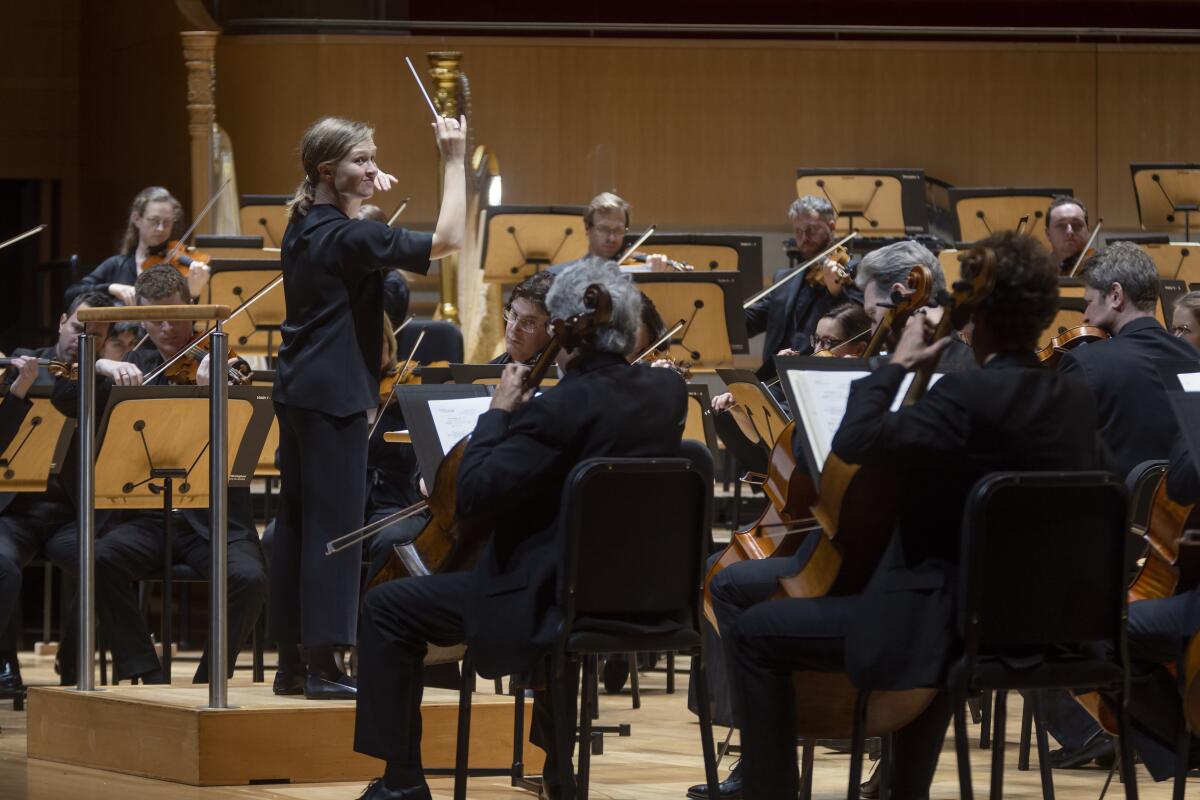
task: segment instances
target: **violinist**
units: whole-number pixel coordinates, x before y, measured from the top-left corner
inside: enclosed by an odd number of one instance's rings
[[[280,650],[274,691],[313,699],[354,697],[354,681],[341,672],[334,649],[352,646],[357,639],[361,548],[354,547],[327,559],[325,544],[339,534],[361,527],[366,490],[369,417],[379,406],[384,272],[397,267],[425,274],[431,261],[455,253],[463,244],[465,221],[465,121],[440,118],[433,127],[444,162],[442,205],[434,234],[412,232],[356,217],[363,202],[391,187],[396,178],[378,169],[372,129],[363,123],[327,116],[310,125],[299,146],[303,179],[291,204],[281,253],[286,303],[274,393],[280,436],[281,495],[272,551],[270,626]]]
[[[183,232],[182,204],[164,187],[152,186],[141,190],[132,202],[120,253],[105,260],[98,267],[68,288],[64,294],[68,303],[83,292],[96,291],[107,293],[123,304],[130,305],[134,303],[134,281],[146,269],[145,263],[152,255],[164,255],[169,241],[176,239]],[[193,260],[187,268],[187,279],[190,297],[198,297],[207,283],[210,271],[207,265]]]
[[[612,299],[612,320],[581,345],[561,352],[557,360],[564,378],[535,397],[521,385],[529,367],[509,364],[487,410],[478,420],[458,472],[457,507],[460,517],[487,516],[493,534],[475,570],[394,580],[367,593],[363,608],[355,750],[387,762],[383,777],[369,786],[364,799],[430,798],[420,762],[420,708],[426,643],[448,645],[466,641],[481,675],[525,672],[541,660],[556,635],[556,622],[547,613],[554,600],[555,572],[559,558],[553,534],[565,479],[577,462],[598,455],[618,457],[675,456],[678,452],[686,403],[685,383],[671,371],[627,364],[625,359],[638,329],[639,301],[637,288],[612,265],[583,265],[560,274],[546,296],[550,317],[563,320],[586,311],[584,295],[588,285],[600,283]],[[552,728],[544,693],[536,692],[532,741],[546,750]],[[548,752],[542,796],[559,797],[555,760],[572,754]]]
[[[1172,318],[1172,334],[1176,337],[1188,342],[1200,352],[1200,291],[1191,291],[1179,298],[1174,307]]]
[[[1073,269],[1090,237],[1088,214],[1086,207],[1081,200],[1072,196],[1058,194],[1053,199],[1045,215],[1046,233],[1052,249],[1052,258],[1059,267],[1060,274],[1067,275]]]
[[[895,537],[864,595],[772,600],[743,611],[721,635],[731,640],[735,705],[742,710],[742,741],[746,799],[794,797],[798,791],[792,670],[845,672],[859,689],[884,690],[936,685],[954,652],[955,576],[963,506],[970,487],[985,474],[998,470],[1067,470],[1100,468],[1102,461],[1096,435],[1096,407],[1082,382],[1042,368],[1031,352],[1040,333],[1053,318],[1057,307],[1057,273],[1042,246],[1008,231],[981,242],[997,256],[993,288],[973,311],[973,353],[982,369],[946,374],[916,405],[887,413],[907,371],[935,362],[949,342],[928,340],[934,328],[926,313],[912,315],[887,364],[852,385],[846,413],[833,442],[833,451],[852,464],[876,460],[893,465],[902,500]],[[892,798],[914,800],[927,795],[952,709],[944,692],[913,722],[895,735]],[[964,280],[974,279],[975,262],[965,263]]]
[[[624,249],[625,236],[630,227],[632,215],[631,204],[612,192],[602,192],[593,198],[585,208],[584,217],[585,232],[588,244],[588,250],[585,256],[575,260],[551,266],[547,271],[557,274],[585,262],[594,261],[602,263],[615,259]],[[653,254],[645,257],[645,268],[653,272],[665,272],[673,269],[664,255]],[[638,266],[635,271],[646,271]],[[623,266],[623,271],[630,268]]]
[[[511,292],[503,313],[505,324],[505,351],[488,363],[497,364],[519,363],[530,364],[535,361],[550,341],[551,336],[548,328],[549,316],[545,306],[546,298],[555,278],[555,272],[545,271],[528,276],[515,286]]]
[[[112,652],[115,674],[120,678],[150,684],[166,682],[133,583],[160,571],[164,560],[162,510],[139,510],[114,513],[110,527],[95,544],[96,613]],[[238,651],[250,635],[266,595],[267,577],[256,528],[253,519],[249,486],[229,488],[227,589],[229,613],[227,674],[232,675]],[[144,377],[182,349],[194,336],[192,321],[146,321],[146,327],[152,346],[129,352],[123,361],[97,360],[97,407],[104,408],[111,387],[144,385]],[[173,540],[174,561],[186,564],[207,579],[211,574],[208,508],[174,511]],[[191,302],[188,282],[175,268],[160,264],[140,274],[134,284],[137,305],[182,305]],[[197,367],[195,384],[208,385],[211,376],[207,355]],[[198,684],[208,681],[209,667],[206,654],[192,679]],[[157,376],[149,385],[168,384],[165,374]]]
[[[0,692],[19,692],[23,686],[15,652],[19,619],[18,603],[22,580],[22,569],[40,553],[69,574],[74,574],[77,566],[75,523],[77,516],[76,447],[71,448],[61,471],[50,476],[45,492],[0,493]],[[49,360],[69,365],[78,361],[78,336],[85,331],[103,337],[109,327],[104,323],[80,323],[77,316],[79,309],[115,305],[111,297],[95,292],[78,295],[60,318],[56,345],[35,349],[18,348],[14,353],[14,363],[3,378],[8,391],[0,406],[0,453],[7,447],[7,439],[15,435],[32,405],[27,395],[32,386],[55,386],[56,380],[45,366],[39,366],[37,360]]]
[[[811,338],[811,345],[814,353],[828,352],[840,357],[860,357],[867,347],[869,333],[873,327],[871,318],[867,314],[863,306],[853,301],[847,301],[832,308],[819,319]]]
[[[384,308],[393,331],[407,319],[410,302],[410,291],[407,281],[399,269],[387,270],[384,276]],[[388,221],[387,216],[379,206],[364,203],[359,210],[357,218],[375,221],[386,225]]]

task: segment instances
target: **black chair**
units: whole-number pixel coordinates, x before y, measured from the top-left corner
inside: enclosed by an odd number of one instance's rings
[[[421,333],[426,333],[419,348],[413,357],[415,363],[429,363],[435,361],[447,361],[451,363],[462,363],[464,352],[462,332],[458,326],[446,321],[414,320],[400,332],[398,339],[398,357],[401,362],[408,358]]]
[[[1124,706],[1129,684],[1129,663],[1125,629],[1126,597],[1126,539],[1128,527],[1128,493],[1123,483],[1108,473],[997,473],[977,483],[967,501],[962,532],[958,625],[964,653],[949,669],[946,689],[951,693],[961,798],[972,798],[965,706],[968,691],[991,690],[995,695],[991,798],[1002,794],[1007,690],[1052,688],[1105,690],[1116,694],[1119,735],[1117,743],[1127,798],[1137,797],[1132,749],[1127,745],[1128,716]],[[1044,728],[1036,726],[1043,796],[1053,799],[1053,783]],[[1034,716],[1038,714],[1036,691],[1032,691]]]

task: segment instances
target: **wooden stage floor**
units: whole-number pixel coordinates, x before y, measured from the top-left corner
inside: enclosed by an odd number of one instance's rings
[[[621,798],[625,800],[683,800],[686,787],[703,779],[697,723],[686,709],[686,675],[680,676],[678,693],[666,695],[664,672],[642,673],[643,707],[632,711],[628,691],[618,696],[601,695],[601,724],[632,723],[631,738],[606,737],[604,755],[593,758],[591,795],[596,798]],[[134,797],[150,800],[232,800],[242,798],[265,798],[269,800],[336,800],[359,797],[364,783],[311,784],[283,784],[201,788],[28,759],[26,754],[26,715],[12,711],[9,701],[0,704],[0,798],[7,800],[58,800],[80,796],[95,800],[123,800]],[[1040,798],[1041,792],[1036,768],[1022,773],[1015,769],[1020,715],[1020,697],[1010,700],[1005,795],[1011,798]],[[845,796],[847,757],[818,748],[813,797],[828,800]],[[1068,800],[1091,800],[1098,797],[1107,772],[1095,769],[1055,772],[1056,796]],[[490,800],[529,800],[533,794],[510,787],[506,778],[478,778],[470,781],[468,796]],[[948,736],[931,796],[934,800],[958,797],[952,741]],[[50,659],[22,654],[25,681],[31,685],[56,683]],[[986,798],[990,752],[973,747],[972,766],[975,792]],[[1154,784],[1139,765],[1139,796],[1151,800],[1170,797],[1170,783]],[[451,798],[451,778],[430,779],[434,798]],[[1122,797],[1121,787],[1114,782],[1108,797]],[[191,674],[188,663],[179,663],[178,674]],[[235,683],[249,682],[248,674],[239,671]],[[979,726],[970,726],[972,735],[978,737]],[[491,690],[489,682],[479,681],[485,691]],[[1192,778],[1188,784],[1200,783],[1200,778]]]

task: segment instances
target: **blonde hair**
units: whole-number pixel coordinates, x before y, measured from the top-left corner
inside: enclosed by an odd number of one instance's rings
[[[340,161],[358,144],[373,137],[373,128],[364,123],[337,117],[323,117],[312,124],[304,133],[300,146],[300,159],[304,176],[288,206],[289,223],[298,216],[305,216],[313,204],[319,179],[318,167],[322,164]]]
[[[133,221],[133,215],[143,216],[149,203],[154,202],[164,202],[170,205],[172,216],[172,225],[170,239],[177,239],[182,230],[182,205],[166,188],[159,186],[150,186],[140,191],[135,197],[131,205],[126,228],[121,245],[121,252],[125,255],[131,255],[135,252],[139,242],[139,232]]]

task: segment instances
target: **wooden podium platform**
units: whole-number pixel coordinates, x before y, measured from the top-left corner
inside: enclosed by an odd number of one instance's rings
[[[28,757],[201,786],[286,782],[298,783],[367,780],[382,775],[383,762],[353,752],[354,701],[307,701],[302,697],[276,697],[269,685],[229,686],[229,710],[206,710],[207,686],[120,686],[84,694],[70,688],[31,688],[28,695]],[[512,765],[513,697],[476,693],[472,706],[470,758],[471,768],[507,769]],[[426,770],[454,768],[458,697],[457,691],[426,689],[422,707],[423,741],[422,757]],[[526,774],[540,774],[544,753],[527,742],[532,699],[525,699]]]

